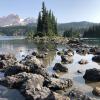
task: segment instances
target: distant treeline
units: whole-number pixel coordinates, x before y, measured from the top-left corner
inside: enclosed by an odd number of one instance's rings
[[[100,24],[96,25],[94,25],[94,26],[89,28],[86,32],[85,30],[83,37],[90,38],[100,38]]]
[[[68,37],[81,37],[79,36],[86,38],[100,38],[100,23],[99,25],[95,25],[90,27],[86,29],[77,29],[71,28],[69,29],[65,28],[62,33],[62,35],[58,30],[58,34],[59,32],[61,36]],[[23,35],[27,35],[31,37],[32,37],[37,34],[37,27],[33,25],[28,25],[26,26],[14,26],[4,27],[0,27],[0,35],[14,36]]]
[[[37,29],[36,28],[35,26],[11,26],[7,27],[0,27],[0,35],[14,36],[23,35],[27,35],[31,33],[35,33],[33,32]]]

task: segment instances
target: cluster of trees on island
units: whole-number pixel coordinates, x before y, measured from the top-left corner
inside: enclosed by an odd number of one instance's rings
[[[42,4],[42,11],[39,12],[38,20],[37,25],[37,31],[35,35],[36,36],[41,36],[39,37],[46,36],[52,36],[57,35],[58,31],[57,33],[57,20],[54,15],[52,11],[50,10],[48,11],[46,7],[44,1]]]
[[[53,36],[58,36],[69,37],[73,38],[73,37],[77,38],[81,37],[96,38],[96,37],[100,38],[100,24],[96,25],[98,24],[93,25],[93,22],[92,24],[91,23],[87,23],[86,22],[78,23],[76,26],[76,23],[71,23],[71,24],[66,26],[66,24],[62,25],[57,24],[57,20],[52,11],[51,10],[47,10],[47,9],[44,2],[42,4],[42,9],[39,13],[37,23],[35,23],[35,25],[18,26],[0,27],[0,35],[26,35],[28,37],[33,38],[37,36],[41,37],[46,36],[50,37]],[[91,25],[90,27],[85,26],[88,24],[89,24],[88,26],[90,25],[91,24]],[[60,30],[58,29],[61,29],[61,33],[60,35]],[[69,27],[72,26],[71,28]]]

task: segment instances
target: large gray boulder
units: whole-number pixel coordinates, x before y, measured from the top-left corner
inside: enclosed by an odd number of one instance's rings
[[[24,73],[20,73],[15,75],[5,77],[0,80],[0,84],[6,86],[6,87],[15,88],[20,88],[22,84],[30,79],[34,80],[34,82],[36,82],[38,81],[40,85],[41,84],[42,87],[44,81],[44,77],[40,75],[30,73],[22,72]],[[35,84],[36,83],[34,83],[34,84]]]
[[[4,74],[5,76],[9,76],[17,74],[23,72],[33,72],[33,68],[28,66],[26,66],[22,64],[17,64],[13,66],[10,66],[10,67],[6,69]]]
[[[73,85],[73,84],[72,80],[63,78],[64,79],[53,78],[52,77],[50,81],[47,85],[47,87],[54,91],[59,90],[65,90]]]

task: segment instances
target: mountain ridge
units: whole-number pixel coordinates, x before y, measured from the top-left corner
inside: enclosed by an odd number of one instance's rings
[[[37,24],[37,19],[33,18],[34,17],[29,17],[24,19],[20,18],[20,16],[16,14],[10,14],[7,16],[0,17],[0,27],[4,27],[17,26],[24,26],[28,25],[31,26],[35,26],[36,27],[37,26],[36,22]],[[93,26],[94,25],[98,24],[100,23],[96,23],[85,21],[82,21],[78,22],[74,22],[62,23],[58,23],[58,30],[61,34],[62,33],[66,30],[72,29],[75,30],[88,29],[88,28]]]
[[[12,26],[25,25],[33,23],[36,23],[37,20],[35,18],[31,17],[29,17],[24,19],[20,18],[20,16],[16,14],[9,14],[9,15],[1,17],[0,18],[0,27]]]

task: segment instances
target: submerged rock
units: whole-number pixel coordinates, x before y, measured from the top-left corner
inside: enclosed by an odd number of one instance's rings
[[[58,50],[57,55],[63,55],[65,53],[63,51],[59,51]]]
[[[73,56],[74,55],[74,51],[70,49],[66,51],[64,51],[64,55]]]
[[[78,71],[76,72],[81,74],[83,72],[79,70],[76,70]]]
[[[89,53],[96,55],[100,55],[100,48],[94,47],[89,49]]]
[[[65,66],[59,63],[56,63],[54,67],[53,66],[53,70],[61,72],[68,72],[68,68]]]
[[[4,68],[7,64],[3,59],[1,62],[0,60],[0,69]]]
[[[100,80],[100,70],[99,69],[93,68],[94,69],[90,69],[86,70],[85,75],[83,77],[86,81],[97,82],[99,82]]]
[[[81,55],[85,55],[89,53],[90,52],[86,49],[85,48],[83,49],[79,48],[81,49],[77,49],[76,52],[77,53]]]
[[[68,63],[68,64],[73,62],[73,61],[72,57],[70,57],[66,55],[62,55],[61,58],[62,62],[64,63]]]
[[[95,56],[91,59],[95,62],[100,63],[100,55],[99,56]]]
[[[87,60],[81,59],[79,62],[79,64],[87,64],[89,62]]]
[[[94,100],[83,93],[83,92],[77,89],[74,89],[70,91],[68,95],[69,96],[71,100]]]
[[[49,96],[47,100],[69,100],[71,99],[67,96],[63,96],[57,93],[53,92],[53,96],[52,94],[50,98]]]

